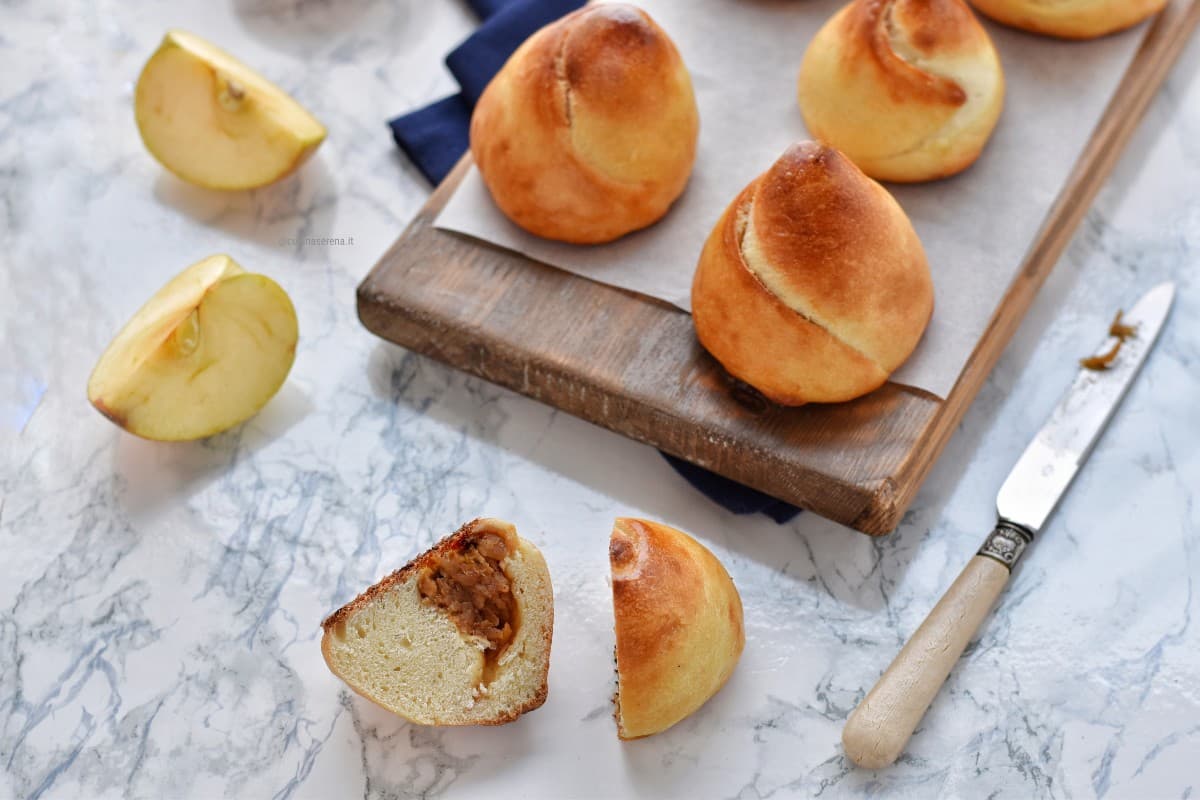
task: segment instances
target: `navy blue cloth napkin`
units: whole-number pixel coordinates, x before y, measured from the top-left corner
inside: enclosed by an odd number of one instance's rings
[[[461,87],[461,92],[388,121],[395,141],[432,185],[440,183],[467,150],[471,112],[483,89],[512,53],[526,38],[545,25],[584,5],[580,0],[466,0],[484,23],[469,38],[447,56],[446,64]],[[664,454],[667,460],[691,485],[728,510],[736,514],[765,513],[779,523],[787,522],[799,512],[798,508],[691,464]]]

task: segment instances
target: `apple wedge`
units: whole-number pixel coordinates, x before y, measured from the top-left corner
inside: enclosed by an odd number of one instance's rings
[[[167,441],[192,440],[212,435],[241,423],[259,411],[281,387],[293,363],[299,330],[294,307],[282,288],[266,276],[248,273],[226,255],[214,255],[189,267],[161,288],[127,323],[101,357],[88,380],[88,399],[102,414],[131,433],[147,439]]]
[[[135,120],[144,143],[153,156],[166,168],[187,182],[214,189],[237,190],[259,187],[281,179],[297,169],[318,147],[327,134],[323,125],[280,88],[207,41],[183,31],[171,30],[142,70],[135,91]]]

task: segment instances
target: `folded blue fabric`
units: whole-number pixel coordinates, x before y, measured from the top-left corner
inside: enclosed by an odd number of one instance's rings
[[[580,0],[468,0],[469,4],[483,22],[476,32],[448,55],[446,64],[462,89],[459,93],[388,121],[395,141],[432,185],[440,183],[468,149],[471,111],[489,81],[522,42],[541,27],[584,5]],[[728,510],[737,514],[764,513],[780,523],[787,522],[799,512],[798,508],[683,461],[664,454],[670,464],[694,487]]]

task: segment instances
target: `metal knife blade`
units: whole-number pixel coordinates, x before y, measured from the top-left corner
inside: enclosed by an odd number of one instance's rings
[[[1166,282],[1148,291],[1122,319],[1123,323],[1136,326],[1136,334],[1123,343],[1110,367],[1104,370],[1082,368],[1068,391],[1012,469],[997,496],[997,509],[1002,522],[1012,523],[1036,535],[1055,508],[1125,394],[1154,344],[1165,322],[1175,294],[1174,283]],[[1096,355],[1107,353],[1119,340],[1110,336],[1096,351]]]

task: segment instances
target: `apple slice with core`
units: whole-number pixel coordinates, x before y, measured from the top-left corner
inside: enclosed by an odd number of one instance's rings
[[[97,363],[88,382],[88,399],[101,413],[129,432],[147,439],[174,441],[203,438],[235,426],[257,413],[281,387],[293,363],[299,330],[294,307],[284,290],[267,276],[247,273],[227,255],[215,255],[196,263],[172,279],[149,300],[121,330]]]
[[[208,188],[230,190],[249,189],[269,184],[290,174],[313,153],[327,134],[320,122],[281,89],[213,44],[183,31],[171,30],[142,70],[135,92],[135,118],[146,149],[166,168],[184,180]]]

